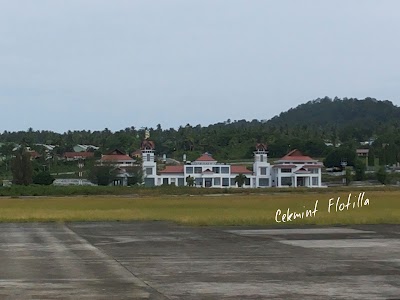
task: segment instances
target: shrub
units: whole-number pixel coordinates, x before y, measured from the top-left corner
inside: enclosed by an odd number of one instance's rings
[[[384,166],[381,166],[376,173],[377,180],[381,183],[384,184],[386,184],[388,180],[388,175]]]
[[[54,182],[55,178],[47,171],[41,171],[34,175],[33,179],[33,183],[35,184],[42,185],[50,185]]]

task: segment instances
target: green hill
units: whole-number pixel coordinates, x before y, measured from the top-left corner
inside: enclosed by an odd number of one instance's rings
[[[336,98],[333,100],[327,98],[313,100],[284,112],[268,121],[267,124],[270,125],[295,124],[297,126],[305,125],[312,126],[344,126],[364,124],[364,127],[371,127],[371,125],[381,125],[388,122],[398,122],[400,115],[400,108],[394,105],[389,101],[381,101],[371,98],[367,98],[363,100],[353,99],[342,99]]]
[[[400,161],[400,108],[389,101],[381,101],[371,98],[361,100],[355,99],[331,99],[326,97],[307,102],[289,110],[267,121],[251,120],[230,120],[206,126],[196,126],[188,124],[177,129],[162,129],[160,124],[155,128],[149,128],[151,139],[155,142],[157,154],[165,154],[169,157],[181,160],[184,152],[189,160],[193,160],[203,152],[208,151],[217,159],[221,161],[232,160],[251,159],[255,144],[259,142],[268,144],[270,157],[281,157],[291,149],[296,148],[313,157],[325,157],[334,147],[326,146],[332,143],[350,149],[354,149],[361,146],[363,142],[369,141],[374,142],[370,146],[372,156],[377,156],[382,163],[392,163]],[[100,131],[81,130],[77,131],[69,131],[61,134],[49,131],[35,131],[31,128],[26,131],[12,132],[4,131],[0,136],[0,143],[22,143],[27,146],[36,143],[57,144],[56,151],[59,155],[65,151],[71,151],[73,145],[80,144],[89,144],[99,146],[102,152],[117,148],[129,153],[139,148],[144,135],[144,129],[137,129],[133,126],[114,132],[107,129]]]

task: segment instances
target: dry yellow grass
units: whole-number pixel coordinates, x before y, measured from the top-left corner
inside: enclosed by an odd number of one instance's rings
[[[400,223],[400,191],[371,191],[365,192],[364,199],[369,198],[369,204],[362,207],[357,207],[357,197],[360,192],[353,192],[349,209],[341,211],[335,211],[336,198],[340,197],[340,203],[346,204],[349,192],[341,192],[335,193],[282,193],[272,194],[200,196],[170,196],[128,197],[108,196],[68,197],[0,198],[0,222],[79,221],[111,221],[118,220],[122,221],[139,220],[163,220],[192,225],[270,225],[315,224],[325,225],[334,224],[365,224],[388,223]],[[305,212],[309,209],[313,210],[318,199],[318,204],[315,216],[304,218],[297,218],[288,222],[277,223],[275,218],[277,210],[282,210],[277,220],[282,222],[282,215],[287,213],[288,207],[290,212]],[[329,199],[334,198],[333,205],[328,213]],[[353,201],[356,203],[353,209]]]

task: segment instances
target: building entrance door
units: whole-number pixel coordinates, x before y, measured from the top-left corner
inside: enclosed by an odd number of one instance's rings
[[[205,178],[205,187],[211,187],[212,185],[212,178]]]
[[[298,177],[297,180],[297,185],[298,187],[305,186],[305,182],[304,177]]]

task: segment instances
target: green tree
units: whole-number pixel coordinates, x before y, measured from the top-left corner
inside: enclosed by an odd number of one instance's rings
[[[190,187],[194,186],[195,179],[189,175],[189,176],[186,177],[186,181],[188,186]]]
[[[337,148],[330,151],[324,160],[324,163],[325,167],[341,167],[341,161],[346,160],[348,166],[354,166],[356,158],[356,154],[355,149],[351,149],[344,147],[339,147],[341,148]]]
[[[5,170],[8,171],[9,169],[10,163],[15,145],[12,143],[6,143],[0,147],[0,154],[3,156],[5,165]]]
[[[377,179],[380,183],[385,184],[387,183],[388,179],[388,175],[384,166],[382,166],[377,170],[376,175]]]
[[[113,167],[108,165],[104,165],[102,166],[94,166],[91,170],[88,177],[91,182],[102,186],[108,186],[111,182],[113,178],[114,177],[112,173]]]
[[[360,159],[356,159],[354,168],[355,170],[355,180],[360,181],[366,180],[365,179],[365,174],[366,166],[364,162]]]
[[[45,185],[50,185],[54,182],[55,178],[47,171],[43,171],[36,173],[33,177],[33,182],[34,184]]]
[[[247,178],[244,174],[241,173],[239,174],[235,177],[235,183],[237,183],[238,187],[242,187],[244,184]]]
[[[128,178],[128,185],[131,186],[135,185],[140,184],[143,182],[143,170],[141,166],[137,167],[132,167],[128,169],[127,170],[131,176],[129,177]]]
[[[12,160],[11,164],[11,168],[13,177],[13,183],[19,185],[28,185],[32,183],[33,167],[32,168],[31,158],[30,154],[25,150],[26,149],[22,147],[15,153],[15,157]]]
[[[346,168],[345,171],[345,184],[348,185],[349,185],[352,180],[352,176],[353,178],[351,168]]]

